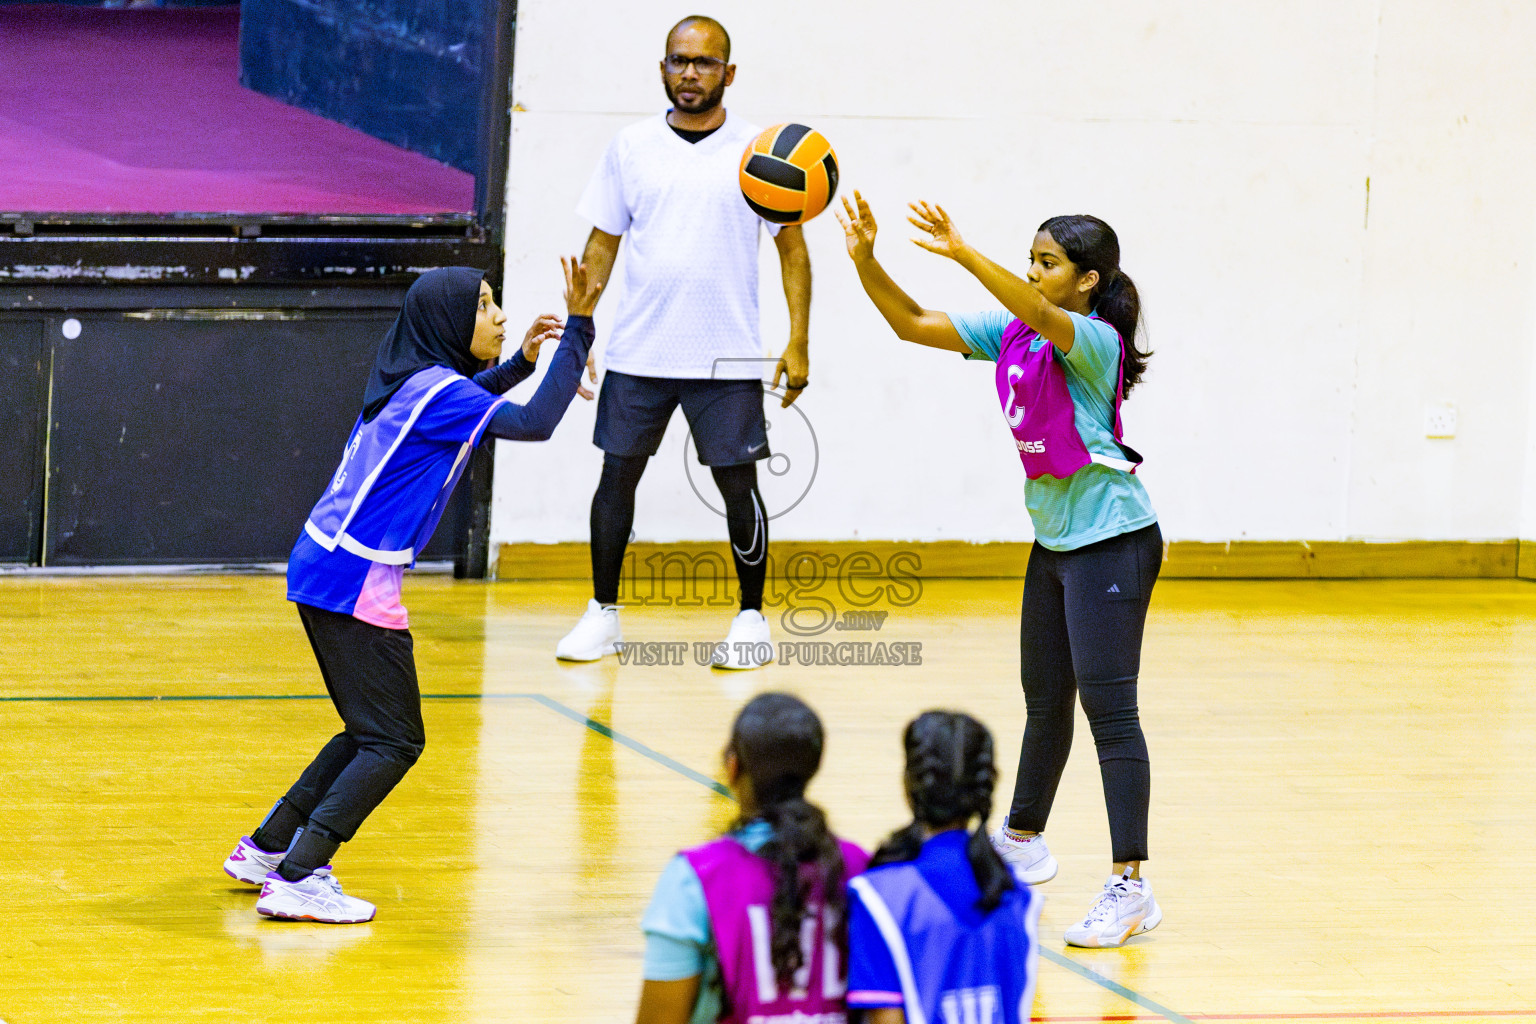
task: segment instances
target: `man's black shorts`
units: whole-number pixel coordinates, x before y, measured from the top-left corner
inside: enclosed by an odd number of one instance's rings
[[[738,465],[770,457],[763,406],[763,388],[760,380],[683,379],[636,376],[610,370],[604,377],[597,405],[594,443],[605,452],[618,456],[650,456],[656,453],[674,409],[681,404],[701,464],[712,466]]]

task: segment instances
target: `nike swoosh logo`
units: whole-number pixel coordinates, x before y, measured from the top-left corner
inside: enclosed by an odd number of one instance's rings
[[[766,441],[750,447],[746,450],[748,454],[754,454],[758,451],[766,446],[767,442]]]
[[[766,555],[765,515],[755,491],[750,494],[754,513],[754,535],[747,551],[743,551],[731,542],[732,551],[747,565],[758,565]]]

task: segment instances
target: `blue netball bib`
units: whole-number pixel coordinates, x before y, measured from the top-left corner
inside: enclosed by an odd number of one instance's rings
[[[901,1006],[909,1024],[1027,1024],[1031,1017],[1038,954],[1037,931],[1041,898],[1022,882],[1005,893],[998,907],[986,915],[960,915],[929,883],[913,862],[882,865],[852,879],[849,884],[851,911],[849,926],[850,964],[848,1003],[850,1007]]]
[[[405,616],[398,599],[401,570],[412,564],[438,524],[475,444],[480,439],[496,408],[507,401],[449,369],[434,365],[412,375],[371,422],[357,421],[327,490],[313,508],[288,563],[289,600],[351,615],[387,628],[406,628]]]

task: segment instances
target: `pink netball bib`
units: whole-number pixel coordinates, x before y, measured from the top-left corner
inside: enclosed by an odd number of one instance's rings
[[[1033,479],[1047,474],[1064,480],[1092,461],[1132,474],[1143,459],[1128,447],[1120,445],[1127,458],[1118,459],[1089,452],[1075,425],[1073,401],[1067,385],[1065,370],[1054,356],[1055,346],[1017,318],[1004,330],[996,366],[996,383],[1003,412],[1013,435],[1027,476]],[[1120,407],[1123,366],[1117,359],[1113,433],[1118,445],[1121,437]]]
[[[743,1024],[755,1020],[814,1021],[832,1024],[846,1020],[846,957],[832,940],[835,923],[822,905],[820,883],[815,881],[808,914],[800,931],[803,965],[787,986],[781,986],[773,968],[771,956],[771,913],[773,878],[770,866],[734,839],[725,837],[683,853],[701,880],[721,969],[727,1005],[720,1020]],[[841,841],[846,879],[862,871],[869,858],[857,845]]]

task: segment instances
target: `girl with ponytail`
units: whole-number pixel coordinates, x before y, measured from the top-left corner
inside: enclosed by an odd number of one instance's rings
[[[1160,923],[1162,914],[1140,869],[1146,857],[1151,769],[1138,714],[1137,687],[1144,622],[1164,551],[1156,514],[1136,472],[1142,457],[1122,442],[1120,403],[1141,380],[1149,354],[1136,345],[1141,305],[1135,282],[1121,269],[1119,240],[1108,224],[1092,216],[1053,216],[1033,236],[1027,272],[1018,276],[967,245],[942,207],[912,203],[909,221],[921,231],[914,244],[957,262],[980,282],[1003,309],[964,316],[923,308],[895,283],[873,255],[877,226],[868,205],[857,192],[839,216],[862,286],[900,339],[994,362],[997,395],[1026,472],[1025,503],[1036,534],[1025,577],[1021,618],[1021,675],[1028,713],[1011,809],[992,842],[1032,886],[1052,879],[1058,867],[1042,836],[1071,746],[1075,702],[1081,699],[1097,748],[1112,840],[1112,873],[1084,919],[1065,932],[1068,945],[1117,946]]]
[[[786,693],[766,693],[752,699],[737,716],[724,755],[725,776],[741,810],[727,835],[676,855],[663,872],[641,924],[646,936],[644,979],[636,1024],[689,1024],[804,1019],[832,1023],[846,1021],[846,880],[863,869],[869,858],[862,849],[831,834],[824,812],[805,799],[805,788],[820,766],[824,736],[819,718],[804,702]]]
[[[910,723],[904,732],[906,797],[914,817],[911,824],[893,834],[875,853],[867,872],[850,882],[848,1006],[866,1009],[865,1024],[960,1020],[1026,1024],[1031,1018],[1038,952],[1036,935],[1041,899],[1007,868],[985,832],[997,776],[991,734],[975,718],[959,713],[929,710]]]

